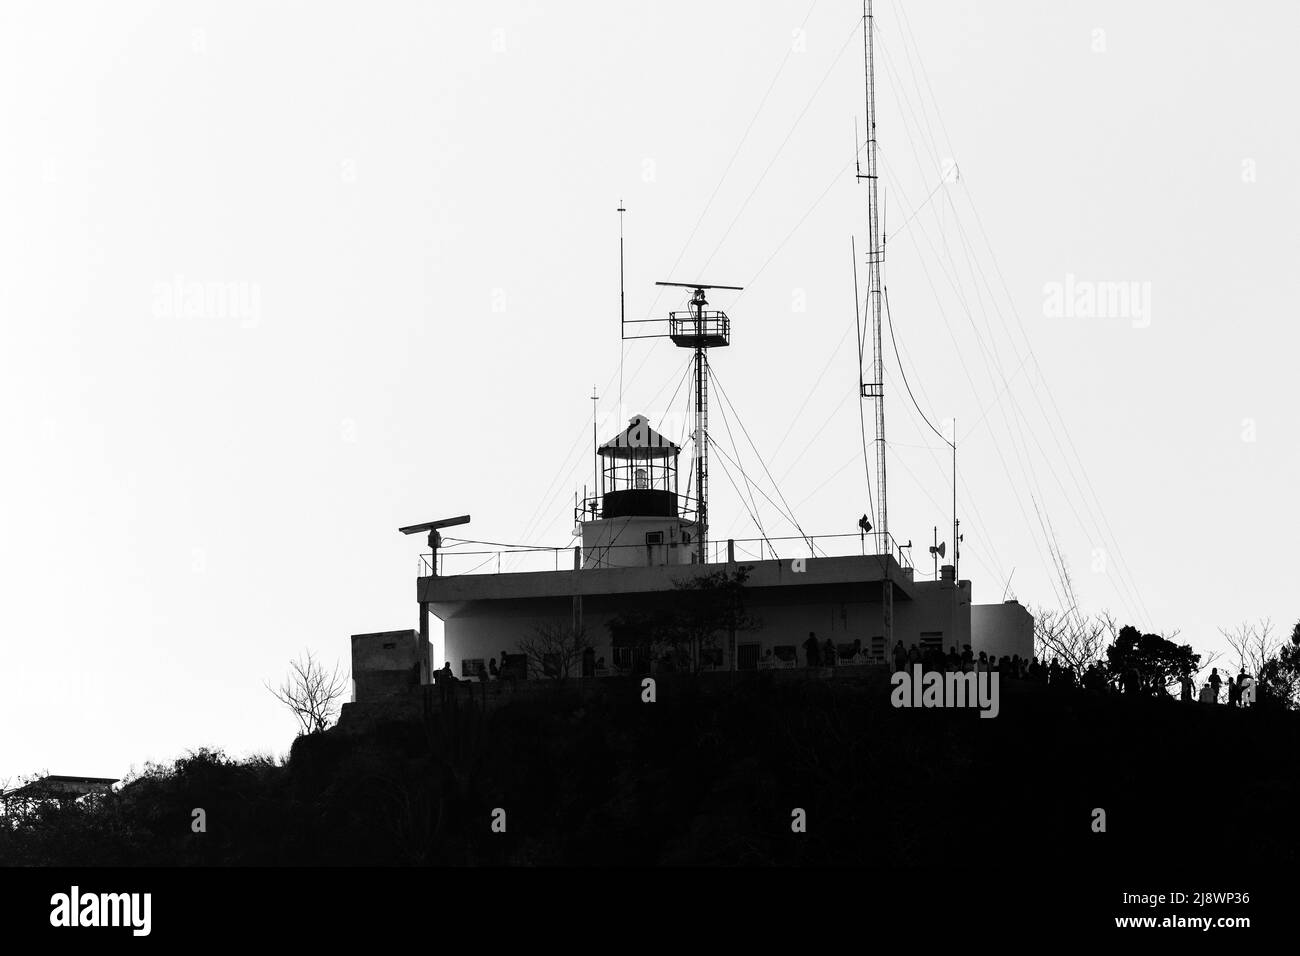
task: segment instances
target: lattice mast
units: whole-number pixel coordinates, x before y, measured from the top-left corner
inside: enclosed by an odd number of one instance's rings
[[[874,77],[874,22],[871,0],[864,0],[863,20],[867,141],[867,173],[858,172],[858,180],[866,180],[868,191],[868,303],[872,329],[872,360],[869,374],[861,384],[861,397],[872,400],[875,414],[876,504],[877,553],[888,553],[890,547],[887,500],[882,317],[884,244],[881,238],[877,159],[877,113]]]
[[[671,312],[669,318],[669,338],[679,347],[692,349],[694,353],[694,397],[695,413],[694,458],[697,510],[696,543],[698,563],[707,563],[708,523],[708,383],[709,368],[707,350],[714,347],[723,347],[729,345],[729,319],[723,311],[709,309],[705,291],[709,289],[741,291],[741,287],[690,283],[658,282],[657,285],[694,289],[694,293],[689,303],[687,312]]]

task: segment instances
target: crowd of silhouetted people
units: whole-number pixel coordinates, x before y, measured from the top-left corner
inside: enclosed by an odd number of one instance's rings
[[[1001,678],[1036,682],[1058,689],[1078,689],[1101,694],[1116,693],[1128,696],[1173,697],[1163,676],[1144,676],[1134,667],[1115,674],[1097,660],[1080,670],[1054,659],[1045,663],[1033,656],[1027,659],[1016,654],[993,657],[984,651],[974,654],[967,643],[959,653],[954,645],[945,653],[938,647],[919,648],[915,643],[906,649],[900,640],[894,646],[891,656],[894,671],[911,671],[918,663],[923,671],[997,673]],[[1243,670],[1234,678],[1223,679],[1215,667],[1198,691],[1191,675],[1177,677],[1180,700],[1184,702],[1223,703],[1239,707],[1254,703],[1255,680]],[[821,666],[815,660],[809,659],[808,666]],[[1226,699],[1219,696],[1226,684]]]
[[[949,647],[947,653],[934,644],[905,646],[900,639],[891,650],[892,671],[912,671],[918,664],[924,672],[981,673],[999,674],[1000,678],[1038,683],[1057,689],[1161,698],[1173,698],[1164,676],[1144,676],[1134,667],[1117,674],[1096,660],[1081,670],[1056,659],[1044,663],[1035,656],[1024,658],[1017,654],[995,657],[984,651],[974,653],[969,644]],[[1178,694],[1180,701],[1247,706],[1255,701],[1256,681],[1242,670],[1235,679],[1230,675],[1225,680],[1214,667],[1199,689],[1190,674],[1177,677]],[[502,652],[500,668],[495,658],[477,664],[477,673],[457,678],[449,661],[431,677],[446,695],[454,684],[526,678],[529,664],[525,655]],[[804,665],[813,668],[871,663],[859,638],[851,644],[836,645],[830,638],[820,642],[813,631],[803,643]],[[769,649],[759,666],[798,666],[795,648],[791,646]],[[604,658],[597,658],[589,646],[581,656],[581,675],[593,676],[605,673]],[[1220,697],[1226,684],[1226,697]]]

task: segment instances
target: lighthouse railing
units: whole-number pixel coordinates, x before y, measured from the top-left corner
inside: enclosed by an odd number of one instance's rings
[[[726,564],[731,554],[737,563],[887,554],[903,569],[913,569],[908,547],[899,545],[891,536],[872,533],[814,535],[715,540],[709,546],[709,564]],[[515,573],[573,570],[573,543],[560,547],[499,545],[486,550],[472,547],[481,543],[448,541],[437,554],[437,576]],[[601,567],[635,567],[640,563],[637,559],[649,550],[645,543],[601,545]],[[426,553],[419,556],[418,576],[425,577],[433,573],[432,556]],[[690,554],[685,554],[680,564],[690,565]],[[656,557],[666,545],[654,545]],[[654,564],[666,563],[656,558]]]

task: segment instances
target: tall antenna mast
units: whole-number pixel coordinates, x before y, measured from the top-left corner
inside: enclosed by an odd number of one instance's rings
[[[882,332],[883,265],[884,249],[881,239],[877,160],[877,115],[875,98],[872,0],[865,0],[863,8],[867,139],[867,173],[858,173],[858,178],[867,180],[869,231],[868,264],[869,268],[868,287],[869,308],[872,325],[872,363],[869,379],[861,383],[861,396],[873,400],[875,415],[877,522],[877,553],[889,553],[887,502]]]
[[[708,367],[707,349],[729,345],[729,320],[724,311],[707,309],[706,289],[741,291],[742,287],[691,283],[657,282],[658,286],[681,287],[695,290],[686,312],[671,312],[669,316],[669,338],[679,347],[692,349],[694,353],[695,419],[694,455],[697,504],[696,531],[697,563],[707,563],[708,519]]]
[[[624,264],[624,232],[623,227],[625,210],[622,199],[617,210],[619,214],[619,228],[620,300],[620,315],[621,337],[625,337],[626,316],[625,311]],[[621,410],[623,402],[623,353],[626,347],[621,344],[620,349],[619,384],[619,405]]]
[[[882,329],[882,316],[884,244],[881,237],[877,158],[877,112],[874,76],[874,20],[871,0],[863,0],[863,22],[867,140],[867,172],[857,172],[857,180],[867,180],[869,229],[868,264],[869,268],[868,289],[869,307],[872,325],[872,365],[868,381],[860,381],[862,399],[873,399],[875,415],[877,522],[876,551],[881,557],[883,576],[881,584],[882,620],[886,654],[893,644],[893,591],[887,557],[892,551],[888,520],[887,504]]]
[[[593,403],[593,458],[594,462],[593,493],[599,495],[600,491],[599,460],[599,444],[597,428],[597,413],[598,393],[597,386],[593,384],[591,399]]]

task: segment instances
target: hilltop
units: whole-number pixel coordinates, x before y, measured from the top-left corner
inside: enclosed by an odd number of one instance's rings
[[[1300,796],[1300,714],[1063,692],[1023,682],[1004,682],[1000,716],[981,720],[974,711],[892,709],[884,676],[859,680],[777,680],[761,673],[722,683],[683,677],[660,683],[657,702],[643,703],[635,680],[604,680],[584,696],[562,686],[487,710],[463,703],[429,715],[299,737],[286,761],[235,761],[208,750],[148,770],[105,799],[45,810],[0,829],[0,861],[35,865],[532,864],[825,864],[1092,867],[1210,863],[1229,848],[1237,866],[1295,865],[1300,859],[1294,840],[1282,839]],[[191,810],[206,810],[207,833],[191,833]],[[806,811],[807,833],[790,832],[793,809]],[[1106,833],[1092,832],[1093,809],[1106,810]],[[505,833],[491,832],[492,813],[505,809]]]

